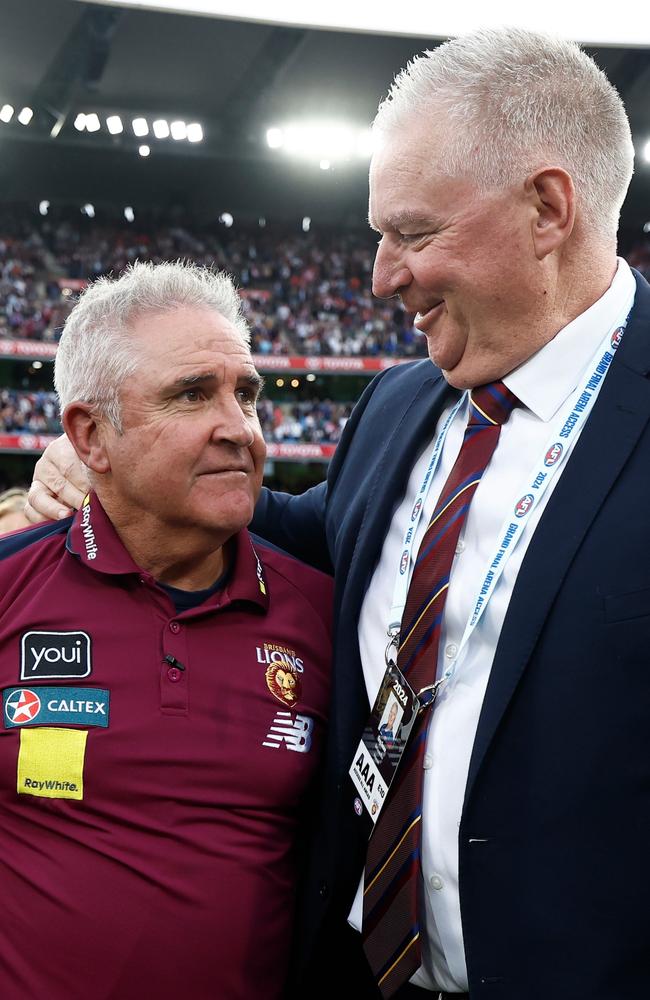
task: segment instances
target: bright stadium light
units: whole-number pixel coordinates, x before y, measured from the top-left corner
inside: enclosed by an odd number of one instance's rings
[[[17,119],[19,123],[25,126],[29,124],[33,117],[33,110],[29,107],[24,107],[19,114]]]
[[[642,154],[643,158],[646,162],[650,162],[650,139],[643,146]]]
[[[132,119],[132,129],[135,136],[139,138],[148,135],[149,131],[147,120],[142,117]]]
[[[79,112],[76,116],[74,120],[74,125],[75,129],[81,132],[85,130],[86,126],[86,117],[85,113]]]
[[[198,123],[191,123],[187,125],[187,142],[194,143],[201,142],[203,139],[203,131],[202,126]]]
[[[166,120],[162,119],[154,120],[152,128],[154,135],[157,139],[164,139],[168,138],[170,133],[169,124]]]
[[[45,216],[47,215],[49,210],[50,204],[49,200],[41,200],[39,204],[39,211],[40,215]]]
[[[649,221],[644,224],[643,228],[643,232],[647,234],[650,233],[650,221]]]
[[[171,138],[177,141],[184,140],[187,138],[187,125],[183,120],[172,121],[170,126]]]
[[[326,159],[321,159],[319,163],[319,166],[321,170],[326,171],[330,169],[331,165],[330,161]]]
[[[267,129],[266,136],[267,145],[272,149],[282,148],[284,141],[284,137],[282,129],[275,127]]]
[[[281,150],[286,154],[320,163],[327,161],[329,165],[361,158],[368,161],[372,153],[373,143],[370,129],[357,127],[343,123],[330,122],[291,123],[282,127],[275,126],[266,130],[266,142],[270,149]]]
[[[95,217],[95,211],[94,207],[90,202],[81,207],[81,212],[91,219]]]
[[[234,220],[232,214],[228,212],[224,212],[219,216],[219,220],[222,224],[228,228],[232,227]]]
[[[135,216],[134,209],[130,206],[126,206],[124,209],[124,217],[127,222],[131,223],[135,220]]]
[[[309,232],[311,225],[311,217],[305,216],[302,220],[302,231],[306,233]]]
[[[95,113],[91,113],[86,115],[85,122],[85,127],[87,131],[92,133],[100,130],[101,124],[98,115]]]
[[[262,216],[258,218],[258,224],[260,228],[265,228],[266,226],[266,218]]]
[[[142,157],[148,157],[150,154],[150,148],[147,144],[139,146],[138,153]]]
[[[108,130],[111,135],[117,135],[123,133],[123,123],[119,115],[113,115],[106,118],[106,123]]]
[[[14,113],[14,108],[9,104],[4,104],[0,110],[0,121],[5,123],[9,123]]]

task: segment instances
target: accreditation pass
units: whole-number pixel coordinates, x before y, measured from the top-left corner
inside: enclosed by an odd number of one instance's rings
[[[420,702],[397,666],[391,662],[388,666],[356,752],[349,774],[359,794],[359,798],[375,824],[408,741],[418,713]]]

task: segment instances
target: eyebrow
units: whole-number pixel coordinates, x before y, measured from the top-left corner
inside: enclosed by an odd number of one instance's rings
[[[420,213],[408,210],[403,211],[386,217],[384,221],[384,228],[382,229],[374,222],[370,215],[368,217],[368,223],[371,229],[379,233],[386,231],[398,231],[405,226],[415,225],[418,226],[422,225],[425,226],[433,224],[431,218],[427,217]]]
[[[218,377],[216,372],[205,372],[207,373],[195,374],[178,378],[167,386],[165,391],[169,393],[181,392],[185,389],[217,381]],[[264,379],[256,372],[255,374],[243,375],[236,380],[239,387],[243,384],[247,385],[258,393],[262,391],[264,384]]]

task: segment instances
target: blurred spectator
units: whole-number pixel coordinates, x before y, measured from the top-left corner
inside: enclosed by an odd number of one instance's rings
[[[27,489],[12,488],[0,493],[0,536],[29,526],[29,522],[23,512],[27,497]]]

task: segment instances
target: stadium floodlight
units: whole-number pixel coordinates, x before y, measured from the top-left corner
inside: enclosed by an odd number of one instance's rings
[[[152,127],[154,135],[157,139],[164,139],[168,138],[170,133],[169,124],[166,120],[162,119],[154,120]]]
[[[82,214],[84,214],[89,218],[93,219],[95,216],[95,211],[94,206],[90,203],[86,203],[81,209]]]
[[[267,130],[266,135],[266,139],[268,146],[272,149],[281,148],[284,144],[284,138],[283,129],[276,127],[272,127]]]
[[[332,164],[360,158],[369,159],[372,154],[374,141],[371,130],[337,122],[316,122],[312,123],[296,123],[267,129],[266,142],[271,149],[281,149],[287,154],[311,160],[321,165],[321,169],[329,169]],[[329,166],[322,166],[325,161]]]
[[[106,118],[106,123],[108,130],[111,135],[117,135],[123,133],[123,124],[120,115],[113,115]]]
[[[650,221],[649,221],[644,224],[643,228],[643,232],[647,234],[650,233]]]
[[[176,141],[185,140],[187,137],[187,124],[181,120],[177,120],[172,122],[171,121],[170,130],[172,139]]]
[[[234,220],[232,214],[228,212],[224,212],[219,216],[219,220],[222,224],[228,228],[232,227]]]
[[[32,367],[36,370],[40,370],[43,366],[43,362],[37,360],[32,363]]]
[[[0,110],[0,121],[6,123],[10,122],[12,117],[14,113],[14,108],[9,104],[4,104]]]
[[[140,117],[132,120],[132,129],[135,136],[140,138],[149,135],[149,129],[147,121],[145,118]]]
[[[266,226],[266,218],[264,217],[259,217],[258,222],[259,227],[261,228],[265,228]]]
[[[23,107],[18,116],[17,119],[19,123],[25,126],[29,124],[33,117],[33,110],[29,107]]]
[[[135,221],[135,216],[134,209],[130,206],[126,206],[124,209],[124,217],[127,222],[131,223]]]
[[[86,126],[86,117],[85,113],[79,112],[76,116],[74,120],[74,125],[75,129],[81,132],[85,130]]]
[[[309,232],[311,224],[311,217],[305,216],[302,220],[302,229],[304,233]]]
[[[49,210],[50,204],[49,200],[41,200],[39,204],[39,211],[40,215],[45,216],[47,215]]]
[[[650,163],[650,139],[643,146],[642,154],[645,161]]]
[[[101,123],[97,114],[93,112],[94,113],[87,114],[85,120],[85,127],[87,131],[93,133],[99,131],[101,127]]]
[[[306,381],[311,382],[309,383],[316,381],[316,375],[312,373],[310,373],[306,375]]]
[[[146,144],[140,146],[138,150],[140,157],[148,157],[150,154],[150,147]]]
[[[371,129],[363,129],[358,133],[356,151],[358,156],[362,159],[369,160],[374,152],[376,142],[375,135]]]
[[[326,171],[330,169],[331,165],[330,161],[326,159],[321,159],[319,163],[320,169],[324,171]]]
[[[187,142],[194,143],[200,142],[204,139],[202,126],[198,123],[191,123],[187,125]]]

